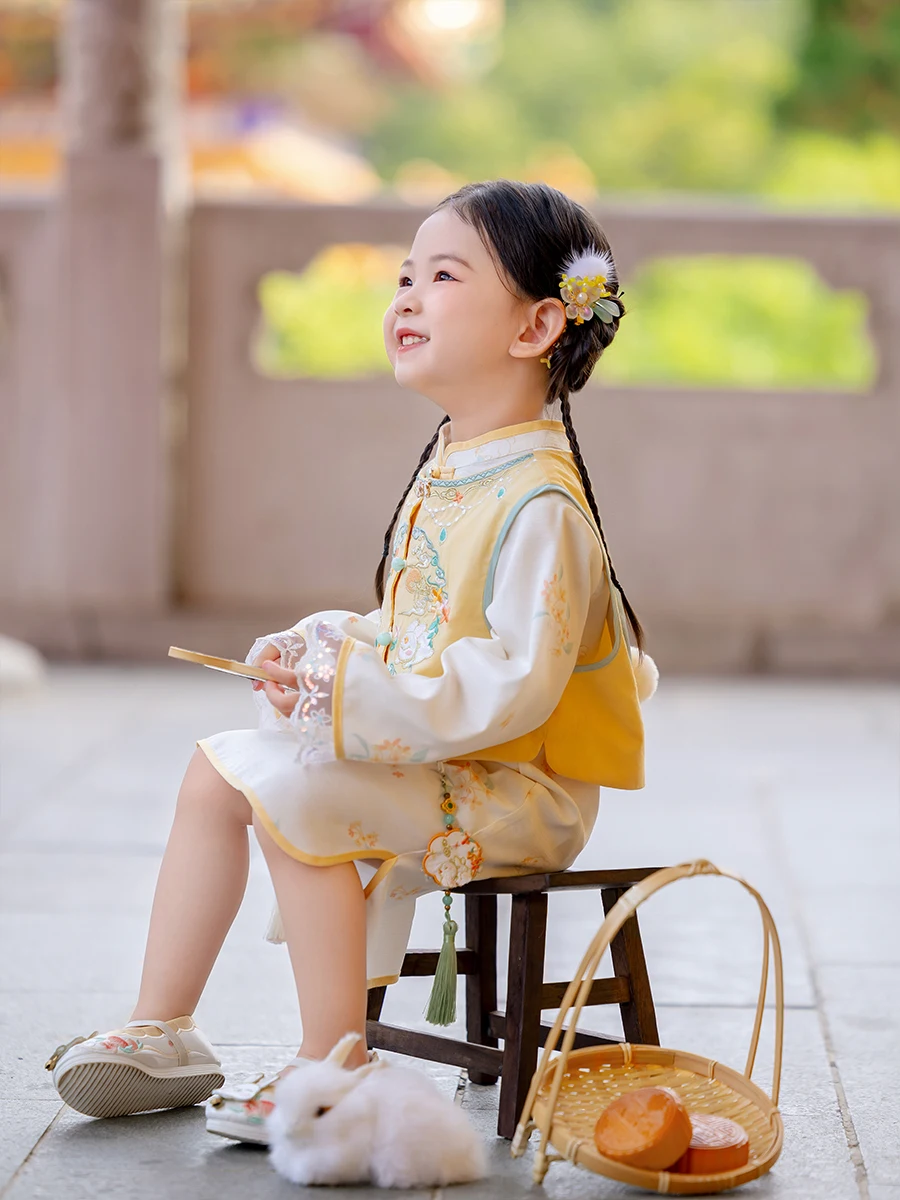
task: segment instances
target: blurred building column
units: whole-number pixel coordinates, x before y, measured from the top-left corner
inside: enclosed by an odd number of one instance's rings
[[[60,200],[60,375],[62,428],[59,441],[62,577],[64,607],[86,616],[161,607],[169,597],[169,452],[173,344],[171,334],[179,273],[176,268],[186,189],[186,168],[179,121],[183,54],[183,5],[172,0],[68,0],[62,42],[64,170]]]

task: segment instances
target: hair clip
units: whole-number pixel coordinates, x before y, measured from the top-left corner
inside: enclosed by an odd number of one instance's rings
[[[596,314],[601,321],[608,324],[620,317],[621,311],[608,284],[618,282],[616,269],[611,253],[592,246],[587,250],[574,253],[564,261],[560,290],[566,305],[566,316],[580,326]]]

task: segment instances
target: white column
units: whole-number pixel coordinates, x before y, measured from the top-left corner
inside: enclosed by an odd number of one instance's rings
[[[167,322],[171,309],[172,245],[178,241],[185,176],[179,126],[182,50],[182,5],[172,0],[67,0],[62,48],[63,82],[64,173],[60,201],[60,414],[62,431],[59,490],[66,510],[61,515],[63,605],[78,613],[160,608],[169,597],[169,517]]]

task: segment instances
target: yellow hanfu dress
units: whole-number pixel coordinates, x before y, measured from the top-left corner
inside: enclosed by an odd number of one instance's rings
[[[366,615],[340,610],[315,613],[286,630],[257,639],[246,661],[272,641],[301,682],[301,697],[288,720],[259,692],[254,693],[260,711],[259,728],[223,732],[197,742],[221,775],[244,794],[278,846],[300,861],[323,865],[356,860],[367,896],[367,971],[369,987],[392,982],[399,976],[417,897],[440,886],[422,866],[430,843],[442,830],[444,780],[452,791],[456,823],[478,845],[477,878],[566,869],[584,847],[597,817],[600,784],[631,789],[643,786],[643,734],[634,672],[618,593],[610,591],[608,565],[561,421],[546,417],[448,445],[443,426],[433,459],[423,467],[397,521],[383,607]],[[281,940],[275,920],[269,940]]]

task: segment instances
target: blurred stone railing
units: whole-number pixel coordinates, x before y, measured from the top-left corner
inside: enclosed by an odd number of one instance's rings
[[[259,316],[256,285],[270,269],[302,270],[325,245],[342,241],[409,244],[426,211],[399,204],[346,207],[206,200],[196,205],[189,221],[187,356],[159,407],[168,485],[158,498],[141,471],[159,477],[153,454],[130,453],[127,478],[119,472],[110,519],[153,530],[146,505],[162,504],[168,532],[158,579],[143,561],[138,590],[130,595],[115,555],[107,558],[99,579],[73,596],[61,574],[59,522],[68,530],[64,561],[76,563],[97,529],[78,519],[79,494],[54,472],[52,447],[65,435],[66,381],[53,381],[46,331],[50,283],[37,267],[53,219],[44,205],[0,207],[0,280],[4,280],[7,320],[0,341],[0,400],[14,419],[0,449],[0,630],[33,640],[52,653],[118,657],[159,655],[171,642],[242,656],[251,637],[321,607],[372,607],[371,583],[387,518],[440,414],[427,400],[400,390],[389,374],[355,382],[265,379],[254,369],[250,349]],[[650,651],[670,670],[900,673],[900,220],[775,214],[750,207],[606,207],[599,213],[626,280],[643,261],[670,255],[761,254],[807,259],[829,285],[865,292],[879,372],[870,393],[603,386],[573,398],[575,417],[620,579],[646,625]],[[119,356],[130,352],[112,326],[94,343]],[[142,511],[131,511],[129,477]]]

